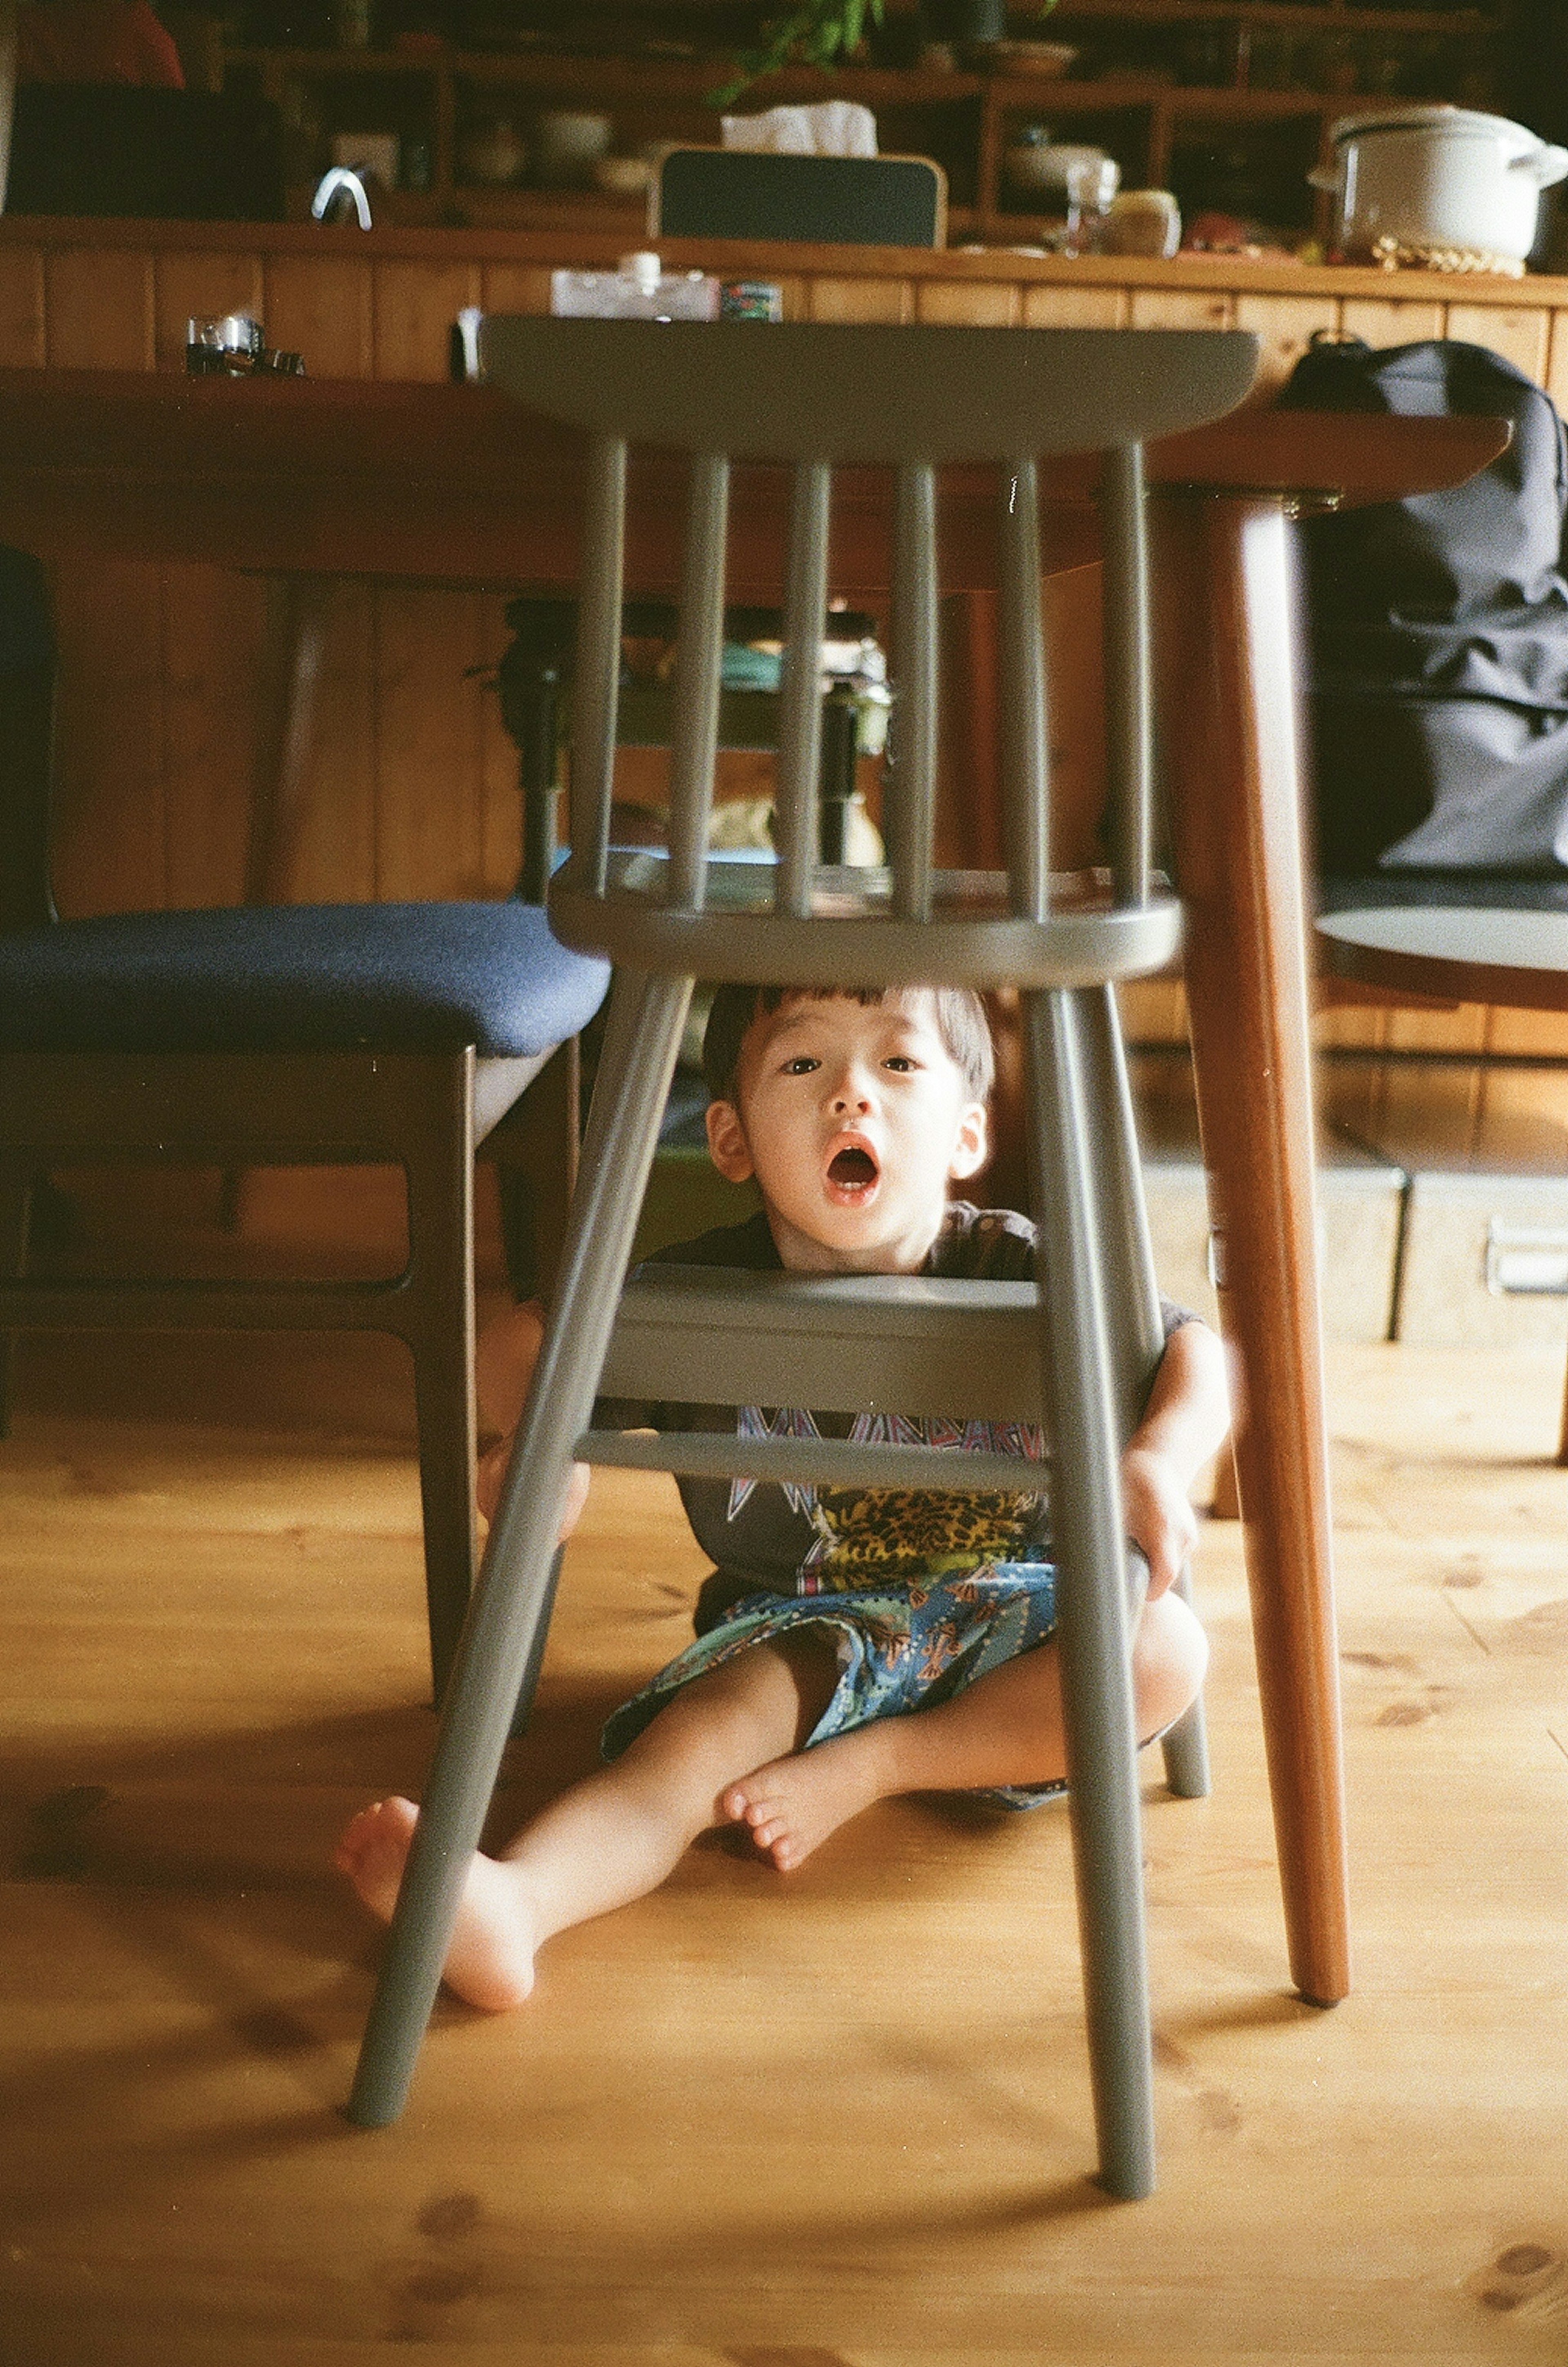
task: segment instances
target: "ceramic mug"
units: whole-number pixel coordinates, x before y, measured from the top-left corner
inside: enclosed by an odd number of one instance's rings
[[[1117,255],[1168,258],[1178,253],[1181,235],[1181,220],[1177,199],[1168,189],[1140,189],[1122,192],[1111,200],[1103,233],[1103,250]]]

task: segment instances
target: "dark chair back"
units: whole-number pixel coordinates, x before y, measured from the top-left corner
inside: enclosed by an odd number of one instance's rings
[[[665,237],[704,236],[936,247],[944,242],[947,197],[945,174],[932,160],[916,156],[828,157],[695,148],[674,150],[663,158],[655,189],[652,232]]]

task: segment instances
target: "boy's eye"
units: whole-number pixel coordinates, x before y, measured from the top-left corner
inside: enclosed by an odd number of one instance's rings
[[[918,1064],[911,1056],[902,1055],[894,1055],[886,1058],[882,1065],[899,1073],[914,1071]]]
[[[807,1075],[814,1072],[820,1068],[820,1062],[816,1057],[801,1055],[787,1060],[783,1064],[782,1073],[792,1076]]]

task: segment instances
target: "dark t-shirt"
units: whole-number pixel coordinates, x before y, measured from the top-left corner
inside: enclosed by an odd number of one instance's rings
[[[987,1495],[920,1490],[873,1490],[681,1477],[679,1489],[696,1539],[716,1565],[717,1576],[704,1588],[698,1618],[699,1633],[747,1593],[808,1594],[959,1574],[995,1561],[1038,1562],[1050,1558],[1047,1508],[1038,1487]],[[797,1409],[603,1401],[594,1419],[604,1427],[736,1433],[743,1437],[814,1436],[878,1443],[925,1444],[1042,1460],[1043,1438],[1036,1425],[870,1414],[831,1414]],[[1033,1281],[1035,1227],[1020,1214],[953,1202],[920,1271],[937,1277]],[[661,1250],[649,1263],[780,1272],[782,1263],[764,1212],[750,1219]],[[1166,1335],[1194,1317],[1162,1300]]]

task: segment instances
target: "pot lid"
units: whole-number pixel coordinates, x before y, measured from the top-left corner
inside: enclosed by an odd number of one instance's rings
[[[1501,138],[1517,155],[1530,154],[1547,144],[1527,127],[1494,114],[1438,102],[1401,107],[1396,105],[1335,120],[1329,130],[1334,144],[1383,131],[1404,130],[1442,131],[1459,136]]]

